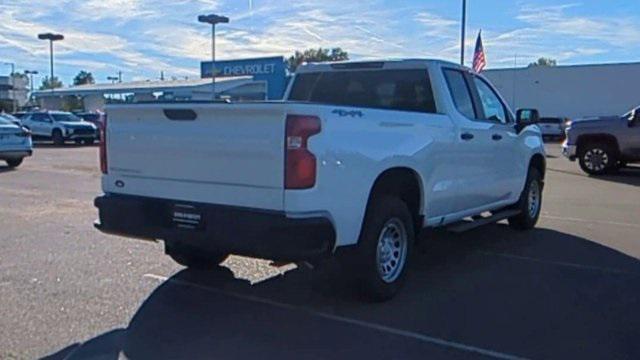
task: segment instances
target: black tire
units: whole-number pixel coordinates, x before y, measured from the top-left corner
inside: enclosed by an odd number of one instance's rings
[[[7,163],[10,168],[13,168],[17,167],[22,164],[23,160],[23,158],[18,158],[20,159],[14,159],[6,160]]]
[[[62,133],[61,130],[57,129],[54,129],[52,133],[52,140],[55,145],[59,146],[64,145],[64,138]]]
[[[521,212],[517,215],[509,218],[508,220],[510,227],[519,230],[529,230],[535,227],[538,221],[542,205],[542,197],[544,185],[543,182],[542,177],[538,169],[531,167],[529,170],[525,186],[517,204],[513,207]],[[532,187],[537,187],[537,191],[533,190],[538,195],[534,195],[535,199],[530,196],[532,192]],[[534,200],[537,205],[533,205]]]
[[[611,172],[617,170],[617,154],[615,149],[611,144],[604,142],[594,142],[581,145],[578,151],[579,164],[582,170],[587,174],[597,176],[606,174]]]
[[[350,263],[359,288],[363,296],[372,301],[384,301],[393,298],[401,288],[405,280],[407,267],[415,238],[414,223],[409,209],[405,203],[397,197],[389,196],[374,196],[368,206],[358,244],[353,254],[343,260]],[[404,236],[404,245],[397,246],[393,231],[397,231],[400,237]],[[388,258],[388,267],[383,270],[379,260],[380,255]],[[389,245],[385,250],[378,250],[381,240]],[[389,271],[385,278],[384,271],[394,266],[394,271]],[[397,254],[397,261],[393,262]]]
[[[93,145],[95,141],[94,139],[86,139],[85,141],[84,139],[84,144],[87,145]]]
[[[165,252],[177,263],[188,268],[198,270],[212,270],[218,267],[219,264],[227,258],[228,254],[210,253],[201,252],[197,250],[175,245],[165,245]]]

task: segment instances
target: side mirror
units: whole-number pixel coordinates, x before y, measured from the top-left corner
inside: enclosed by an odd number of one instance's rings
[[[519,132],[529,125],[535,124],[539,122],[539,114],[538,110],[534,109],[518,109],[516,113],[516,128],[518,132]]]

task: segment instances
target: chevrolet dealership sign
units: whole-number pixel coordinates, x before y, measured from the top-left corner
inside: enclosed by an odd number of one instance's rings
[[[271,57],[267,58],[245,59],[238,60],[216,61],[216,77],[223,77],[246,76],[253,76],[256,81],[265,81],[267,84],[267,98],[271,100],[282,98],[287,85],[285,60],[284,57]],[[201,62],[201,78],[207,78],[211,77],[212,71],[212,62]]]

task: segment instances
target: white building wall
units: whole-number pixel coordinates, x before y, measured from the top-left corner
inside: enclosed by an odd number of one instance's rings
[[[537,108],[542,116],[556,116],[574,118],[593,116],[619,115],[640,104],[640,63],[630,63],[628,64],[612,64],[546,67],[536,66],[526,68],[486,70],[483,74],[490,79],[513,109],[522,108]]]

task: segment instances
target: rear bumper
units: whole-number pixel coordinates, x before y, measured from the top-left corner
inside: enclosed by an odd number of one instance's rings
[[[122,236],[176,243],[200,251],[220,252],[278,260],[304,260],[320,258],[331,254],[335,241],[335,231],[332,224],[327,218],[319,217],[296,219],[289,218],[282,212],[268,211],[207,204],[202,204],[114,194],[97,197],[94,202],[99,211],[99,220],[95,223],[95,227],[105,233]],[[179,228],[173,222],[172,217],[175,204],[195,206],[202,215],[202,227],[196,230]]]
[[[18,159],[30,156],[32,155],[32,151],[33,150],[30,149],[26,150],[0,150],[0,159]]]

